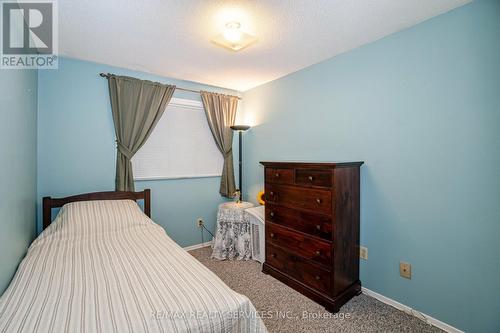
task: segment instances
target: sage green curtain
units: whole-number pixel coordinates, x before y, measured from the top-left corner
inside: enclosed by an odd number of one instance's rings
[[[115,186],[117,191],[134,191],[134,184],[131,160],[133,156],[144,144],[161,117],[175,90],[175,86],[161,84],[154,82],[136,79],[131,77],[111,75],[108,78],[109,92],[116,137],[117,149],[116,172]]]
[[[203,105],[210,129],[217,146],[224,157],[224,161],[219,192],[222,196],[232,197],[235,191],[234,167],[233,162],[232,144],[233,138],[233,132],[230,127],[235,123],[238,101],[238,97],[206,92],[202,91],[201,94]]]

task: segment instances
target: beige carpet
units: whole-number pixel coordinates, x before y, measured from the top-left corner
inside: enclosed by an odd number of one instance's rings
[[[252,302],[263,318],[269,332],[365,332],[442,332],[442,331],[416,318],[363,294],[354,298],[340,309],[338,314],[330,314],[321,306],[272,277],[262,273],[260,263],[253,261],[219,261],[210,258],[211,250],[209,246],[201,249],[190,251],[191,254],[222,279],[229,286],[234,290],[247,296]]]

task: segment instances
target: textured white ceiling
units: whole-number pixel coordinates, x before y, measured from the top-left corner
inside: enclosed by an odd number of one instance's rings
[[[470,0],[258,0],[236,1],[210,0],[99,0],[59,0],[60,44],[60,54],[67,56],[147,72],[169,77],[199,82],[243,91],[385,36],[470,2]],[[221,32],[225,22],[239,20],[243,29],[256,35],[259,41],[246,49],[236,53],[219,47],[210,42],[211,38]]]

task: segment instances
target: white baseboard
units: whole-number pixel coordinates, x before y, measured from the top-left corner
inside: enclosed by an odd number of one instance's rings
[[[189,251],[205,247],[210,246],[212,245],[213,241],[209,241],[209,242],[202,243],[193,245],[192,246],[184,247],[183,249],[187,251]]]
[[[367,295],[372,297],[382,302],[402,311],[416,317],[421,320],[431,325],[450,333],[464,333],[464,332],[450,325],[432,317],[426,314],[420,312],[394,300],[364,287],[362,287],[362,292]]]

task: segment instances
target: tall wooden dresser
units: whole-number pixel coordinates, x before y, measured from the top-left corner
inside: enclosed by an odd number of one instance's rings
[[[361,291],[361,284],[359,280],[359,230],[360,208],[360,167],[364,162],[332,163],[288,162],[261,162],[265,168],[265,184],[266,202],[265,209],[266,257],[262,272],[269,274],[322,305],[331,312],[337,312],[342,305]]]

